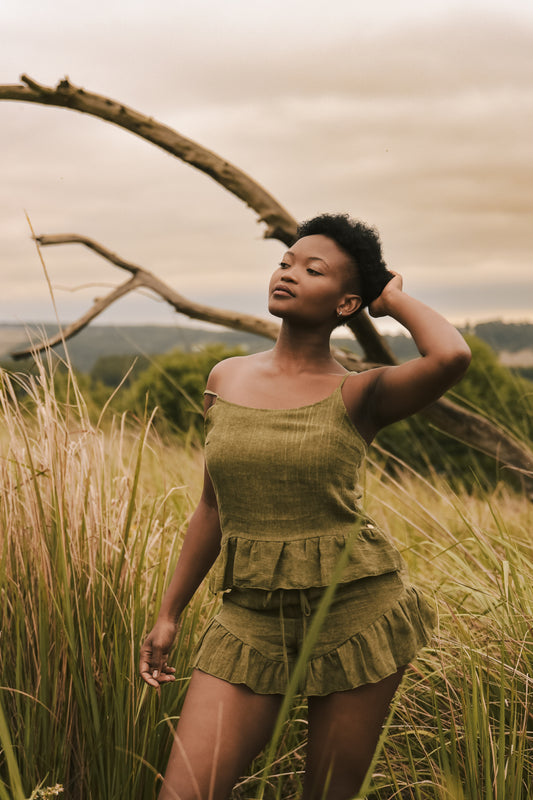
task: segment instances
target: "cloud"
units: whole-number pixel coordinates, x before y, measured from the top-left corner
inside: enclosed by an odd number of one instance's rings
[[[89,90],[105,93],[157,118],[237,164],[264,185],[298,218],[328,209],[348,210],[379,227],[389,263],[409,276],[413,290],[445,299],[457,284],[481,314],[484,295],[491,304],[498,295],[511,311],[530,286],[532,240],[531,215],[533,96],[532,23],[505,16],[447,15],[422,25],[358,26],[350,9],[360,4],[340,4],[346,14],[344,27],[335,13],[318,28],[315,3],[307,7],[307,15],[283,19],[275,2],[270,17],[253,18],[251,11],[221,24],[218,5],[210,17],[172,7],[157,3],[148,23],[138,4],[120,21],[112,15],[107,26],[89,12],[83,26],[68,16],[61,27],[20,27],[26,38],[8,37],[1,61],[40,80],[54,82],[66,72]],[[0,233],[4,262],[10,267],[10,292],[20,308],[41,277],[21,209],[28,208],[39,231],[71,230],[84,233],[155,271],[182,291],[201,293],[207,284],[227,306],[258,305],[266,276],[277,258],[278,244],[260,241],[261,230],[253,214],[209,179],[129,134],[97,120],[67,111],[19,104],[1,104],[0,152],[8,154],[0,187]],[[72,247],[63,253],[46,251],[55,282],[74,284],[82,273],[100,281],[123,279],[110,267]],[[495,287],[503,270],[510,291],[479,289],[481,277]],[[71,296],[64,308],[75,307]]]

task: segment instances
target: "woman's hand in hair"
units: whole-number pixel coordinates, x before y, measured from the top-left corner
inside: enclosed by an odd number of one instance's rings
[[[372,317],[381,317],[389,315],[389,308],[388,301],[398,292],[402,292],[403,286],[403,281],[402,276],[398,273],[391,271],[394,276],[384,287],[381,293],[368,307],[369,312]]]

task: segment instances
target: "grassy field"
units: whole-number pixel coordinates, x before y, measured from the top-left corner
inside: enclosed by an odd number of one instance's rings
[[[0,800],[58,796],[78,800],[151,800],[156,794],[171,742],[171,726],[179,714],[188,678],[191,651],[216,601],[201,587],[187,611],[174,653],[178,682],[158,693],[145,686],[137,674],[137,652],[176,560],[187,521],[201,490],[201,453],[193,445],[157,436],[149,421],[126,416],[114,420],[103,410],[101,420],[91,420],[75,383],[71,383],[67,403],[58,403],[46,368],[35,378],[24,378],[24,388],[0,374],[0,619]],[[501,485],[492,494],[454,493],[437,477],[427,480],[402,467],[394,480],[384,475],[377,461],[369,466],[365,488],[369,509],[400,546],[415,583],[435,598],[439,623],[433,642],[409,670],[390,715],[386,731],[361,796],[374,800],[409,797],[418,800],[523,800],[533,796],[531,676],[533,672],[533,551],[530,501]],[[273,743],[235,790],[234,798],[298,798],[305,754],[306,710],[300,697],[293,697],[278,725]]]

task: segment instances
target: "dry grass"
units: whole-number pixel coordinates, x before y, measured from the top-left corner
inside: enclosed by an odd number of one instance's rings
[[[124,418],[91,424],[82,396],[71,379],[65,403],[57,400],[48,367],[41,366],[38,376],[21,386],[2,375],[0,393],[0,609],[1,631],[0,664],[0,800],[50,796],[64,788],[64,797],[147,800],[156,796],[158,770],[164,769],[170,742],[169,722],[177,717],[187,682],[189,656],[214,602],[202,588],[191,603],[173,656],[179,681],[159,695],[148,690],[137,676],[137,650],[176,560],[186,523],[201,488],[201,454],[176,442],[158,440],[147,421]],[[533,564],[529,501],[501,486],[491,496],[455,494],[436,477],[429,482],[404,470],[396,481],[386,478],[376,464],[368,473],[366,490],[370,511],[386,527],[404,552],[414,582],[434,596],[440,613],[435,640],[409,672],[390,717],[386,742],[379,750],[365,789],[368,798],[521,800],[533,795],[531,688],[533,669]],[[258,760],[234,792],[235,798],[267,797],[298,798],[304,760],[305,706],[295,697],[268,758]]]

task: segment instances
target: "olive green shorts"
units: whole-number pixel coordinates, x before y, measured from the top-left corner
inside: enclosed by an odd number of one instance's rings
[[[433,608],[413,586],[404,583],[402,573],[392,572],[339,585],[320,625],[312,624],[326,588],[275,590],[233,589],[224,595],[222,609],[207,627],[197,647],[193,660],[193,667],[232,683],[244,684],[259,694],[284,694],[295,671],[298,692],[305,695],[325,695],[381,680],[409,663],[429,640],[434,623]]]

